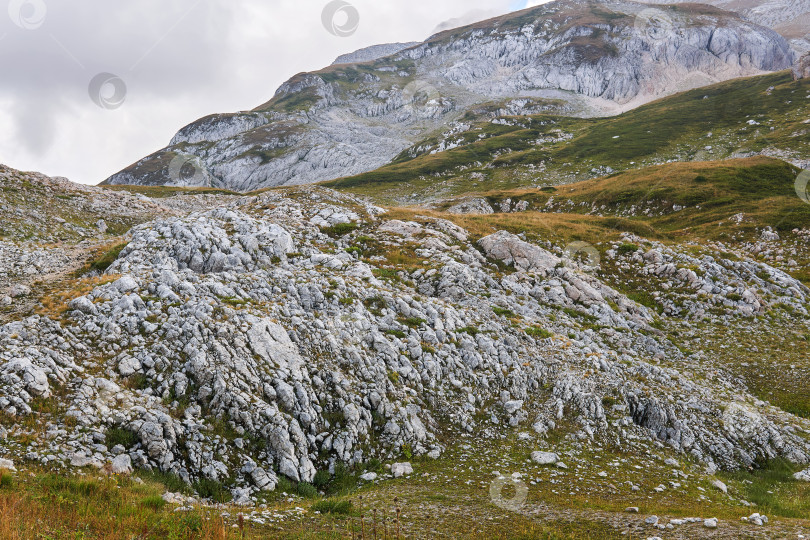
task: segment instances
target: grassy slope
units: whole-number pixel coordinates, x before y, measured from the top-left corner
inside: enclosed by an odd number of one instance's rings
[[[645,538],[654,531],[642,522],[647,515],[656,514],[663,519],[694,516],[720,518],[723,538],[738,538],[752,528],[738,520],[756,510],[771,517],[768,533],[778,537],[810,528],[810,484],[791,480],[795,468],[778,461],[755,473],[745,472],[720,475],[729,487],[729,497],[710,486],[713,479],[698,472],[697,467],[679,455],[680,464],[674,467],[663,462],[672,455],[661,447],[643,443],[630,451],[621,451],[606,443],[591,451],[579,450],[579,443],[563,442],[566,427],[560,426],[560,433],[551,433],[554,448],[569,465],[569,470],[534,465],[526,460],[536,444],[519,440],[515,431],[509,430],[503,438],[487,440],[476,435],[461,438],[441,460],[414,459],[415,476],[358,487],[354,480],[330,499],[282,494],[268,498],[266,507],[257,511],[232,507],[208,508],[197,505],[193,510],[177,513],[159,497],[166,489],[176,488],[171,478],[146,472],[138,473],[143,483],[125,476],[109,476],[90,471],[78,477],[35,469],[15,474],[3,473],[0,483],[0,537],[9,539],[50,538],[120,539],[345,538],[351,533],[371,539],[375,522],[380,539],[386,527],[389,539],[395,537],[397,509],[402,538],[528,538],[569,539]],[[495,471],[508,475],[520,471],[528,491],[525,503],[516,513],[497,506],[489,494]],[[702,524],[676,527],[667,537],[690,538],[701,536]],[[264,525],[248,522],[240,529],[238,514],[243,512],[266,517]],[[324,501],[351,503],[336,514],[315,511],[326,507]],[[640,514],[628,514],[623,510],[630,505],[640,507]],[[512,487],[502,491],[505,498],[513,497]],[[755,508],[742,504],[742,499],[757,504]],[[654,490],[660,485],[667,486],[661,493]]]
[[[810,126],[804,123],[810,118],[810,80],[793,81],[788,71],[758,77],[734,80],[664,98],[615,117],[596,119],[579,119],[542,115],[512,118],[514,126],[502,126],[484,122],[475,124],[460,147],[443,152],[410,157],[407,153],[391,164],[369,173],[327,182],[329,186],[361,193],[386,201],[399,201],[418,198],[425,199],[495,187],[502,189],[530,185],[554,184],[592,177],[591,168],[609,166],[616,170],[625,170],[672,160],[683,161],[721,159],[771,148],[798,156],[810,156]],[[538,143],[538,139],[549,138],[561,132],[570,135],[570,140]],[[479,179],[471,178],[473,172],[479,173]]]

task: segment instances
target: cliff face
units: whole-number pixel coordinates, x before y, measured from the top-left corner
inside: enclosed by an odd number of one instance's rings
[[[788,39],[797,51],[810,51],[810,42],[808,38],[810,34],[810,4],[805,0],[703,0],[702,3],[739,13],[744,19],[773,29]],[[674,4],[683,3],[685,0],[640,0],[645,3],[652,4]]]
[[[593,115],[630,108],[664,95],[718,81],[792,67],[795,55],[787,41],[774,31],[748,22],[735,14],[707,6],[693,5],[653,7],[636,3],[563,0],[439,34],[423,43],[381,58],[360,63],[335,65],[315,73],[298,75],[280,87],[273,99],[253,112],[206,117],[182,129],[167,147],[106,180],[112,184],[215,185],[243,191],[278,185],[310,183],[370,171],[392,161],[399,153],[439,128],[459,120],[466,112],[485,103],[493,103],[515,115],[541,108],[562,114]]]

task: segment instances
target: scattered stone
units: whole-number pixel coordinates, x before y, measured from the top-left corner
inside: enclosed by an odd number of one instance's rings
[[[810,468],[805,470],[798,472],[793,475],[794,479],[801,481],[805,481],[810,482]]]
[[[532,452],[531,457],[532,461],[539,465],[553,465],[559,463],[559,456],[555,453],[540,451]]]
[[[713,486],[725,494],[729,493],[728,492],[728,489],[725,483],[724,483],[718,479],[716,479],[712,481],[712,486]]]
[[[401,463],[396,463],[392,464],[391,470],[391,474],[396,478],[397,478],[409,475],[413,473],[413,469],[412,465],[408,462]]]

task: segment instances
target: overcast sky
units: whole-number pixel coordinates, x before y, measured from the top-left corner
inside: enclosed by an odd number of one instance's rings
[[[0,10],[0,163],[22,170],[34,170],[92,185],[165,145],[181,127],[207,114],[251,109],[267,101],[281,83],[298,72],[315,70],[330,64],[338,55],[378,43],[424,40],[442,25],[471,22],[544,2],[535,0],[348,0],[351,6],[342,8],[325,0],[37,0],[0,0],[8,5],[7,15]],[[326,6],[334,13],[329,30],[323,21]]]

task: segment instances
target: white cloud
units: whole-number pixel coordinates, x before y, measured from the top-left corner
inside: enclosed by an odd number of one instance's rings
[[[526,8],[533,7],[547,3],[552,0],[528,0],[525,6]]]
[[[512,0],[406,0],[351,0],[361,17],[356,33],[346,38],[332,35],[322,26],[321,13],[327,1],[275,0],[141,0],[130,2],[110,2],[106,0],[43,1],[47,11],[43,25],[31,31],[20,28],[0,9],[0,161],[12,167],[68,177],[77,182],[96,183],[166,144],[180,127],[210,113],[250,109],[268,100],[280,84],[296,73],[318,69],[331,63],[338,55],[378,43],[426,39],[442,22],[476,13],[483,17],[494,16],[520,6]],[[116,74],[127,84],[126,102],[120,108],[105,111],[89,98],[88,82],[101,71]],[[24,0],[30,5],[44,0]]]

